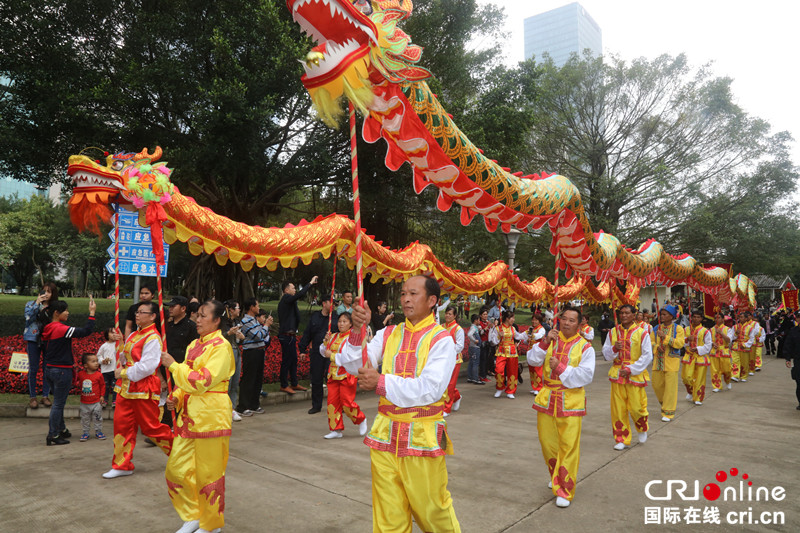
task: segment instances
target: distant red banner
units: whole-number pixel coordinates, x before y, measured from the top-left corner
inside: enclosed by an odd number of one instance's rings
[[[720,310],[720,306],[719,302],[714,299],[713,296],[703,293],[703,304],[704,314],[706,318],[712,319],[714,318],[714,314]]]
[[[782,300],[785,307],[793,310],[797,310],[800,308],[798,305],[798,292],[797,288],[792,290],[786,290],[782,291]]]

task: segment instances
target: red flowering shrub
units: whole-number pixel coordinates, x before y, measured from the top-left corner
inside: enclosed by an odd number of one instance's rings
[[[24,373],[14,373],[8,372],[11,357],[13,352],[27,352],[27,341],[23,340],[21,334],[7,337],[0,337],[0,393],[14,393],[23,394],[28,392],[28,375]],[[82,353],[96,353],[104,341],[102,333],[94,333],[88,337],[72,340],[72,348],[74,359],[74,376],[82,368],[80,362]],[[40,362],[40,369],[37,375],[37,391],[41,390],[43,371],[41,370],[43,366]],[[78,388],[74,387],[71,393],[79,393]]]
[[[269,345],[267,346],[265,363],[264,378],[264,383],[274,383],[279,382],[279,378],[282,354],[281,346],[277,336],[271,336]],[[298,357],[297,375],[299,380],[304,380],[309,379],[310,373],[310,364],[307,356],[302,360]],[[310,348],[303,354],[308,355]],[[301,338],[298,334],[298,343]]]

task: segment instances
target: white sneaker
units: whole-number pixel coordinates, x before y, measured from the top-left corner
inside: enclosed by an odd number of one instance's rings
[[[721,390],[716,388],[712,390],[712,392],[716,392],[715,393],[720,391]]]
[[[642,444],[646,442],[648,436],[647,432],[643,432],[638,434],[638,439],[639,443],[643,443]]]
[[[748,375],[753,376],[754,376],[754,372],[749,372]]]
[[[727,383],[726,388],[729,390],[733,389],[732,388],[732,383]]]
[[[619,442],[614,445],[613,449],[619,451],[623,450],[629,446],[627,446],[623,443],[625,442]]]
[[[194,520],[192,521],[186,521],[183,525],[176,533],[193,533],[197,531],[199,527],[199,520]]]
[[[445,412],[443,412],[443,417],[445,418],[449,416],[449,412],[448,414],[445,410]]]
[[[742,378],[740,381],[741,382],[747,382],[747,379]]]
[[[515,399],[515,395],[513,394],[507,394],[507,398],[511,399]]]
[[[704,404],[700,401],[695,401],[694,404],[700,406]]]
[[[733,380],[731,381],[739,382],[739,378],[735,377],[730,378]]]
[[[343,436],[342,432],[334,430],[324,436],[325,439],[333,439],[342,438]]]
[[[460,398],[454,402],[452,406],[452,411],[458,411],[460,407],[461,398]]]
[[[201,528],[197,530],[197,533],[221,533],[221,528],[217,528],[213,530],[209,531],[202,528]]]
[[[530,393],[534,395],[538,394],[537,393],[537,391],[533,390],[531,390]]]
[[[551,489],[552,489],[552,480],[548,482],[548,488]]]
[[[495,398],[499,398],[502,395],[503,391],[501,390],[497,390],[494,395]]]
[[[693,398],[692,394],[687,394],[686,396],[686,400],[691,401],[693,400]]]
[[[368,429],[367,419],[365,418],[359,425],[359,435],[363,436],[367,433]]]
[[[241,421],[242,419],[241,415],[236,411],[234,409],[232,412],[232,420],[235,421]]]
[[[661,418],[661,421],[664,422],[669,422],[672,420],[669,418],[664,416],[664,417]]]
[[[103,474],[102,473],[102,477],[106,479],[111,479],[124,476],[128,476],[133,474],[133,470],[121,470],[112,468],[112,469]]]
[[[571,502],[565,498],[558,496],[556,499],[556,506],[562,508],[564,508],[569,507]]]

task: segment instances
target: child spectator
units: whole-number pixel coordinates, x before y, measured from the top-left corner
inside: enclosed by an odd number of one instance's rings
[[[117,336],[114,328],[110,328],[102,333],[106,342],[98,348],[97,357],[100,363],[100,371],[104,379],[105,392],[102,401],[103,406],[108,405],[109,395],[115,403],[116,395],[114,388],[116,379],[114,373],[117,364],[116,353],[116,340]]]
[[[100,401],[105,392],[105,382],[102,373],[98,372],[100,365],[97,354],[87,353],[82,355],[82,362],[84,369],[78,372],[78,380],[81,390],[81,400],[80,411],[82,430],[81,442],[87,441],[89,437],[90,420],[94,422],[94,431],[97,439],[103,440],[107,438],[102,432],[102,408]]]

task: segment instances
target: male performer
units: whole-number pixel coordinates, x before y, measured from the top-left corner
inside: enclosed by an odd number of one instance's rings
[[[581,336],[585,339],[591,343],[595,335],[594,329],[589,325],[588,318],[586,315],[583,315],[581,324],[579,330]]]
[[[440,290],[437,280],[424,276],[413,276],[404,283],[401,292],[401,305],[406,319],[403,324],[389,326],[377,332],[367,347],[369,365],[362,363],[361,327],[369,323],[371,314],[368,307],[354,306],[352,334],[334,362],[358,377],[361,390],[375,390],[380,397],[378,414],[364,441],[370,448],[373,491],[373,532],[411,532],[413,517],[422,531],[439,532],[460,532],[447,485],[447,473],[444,455],[453,454],[452,446],[443,418],[444,394],[455,365],[456,357],[453,337],[443,328],[435,324],[433,313],[437,306]],[[375,370],[382,361],[382,374]]]
[[[640,443],[647,441],[648,419],[646,386],[649,378],[647,368],[653,358],[651,340],[647,331],[642,325],[635,322],[636,312],[632,305],[623,305],[619,310],[620,325],[611,330],[602,349],[604,359],[613,362],[608,374],[611,385],[611,411],[612,431],[615,441],[614,450],[622,450],[630,446],[632,438],[629,416],[633,419]]]
[[[761,370],[762,362],[762,355],[764,348],[764,342],[766,338],[766,331],[764,327],[762,327],[758,319],[754,317],[753,320],[754,324],[754,343],[751,352],[749,371],[749,375],[754,375],[754,372]]]
[[[710,364],[708,356],[713,346],[711,332],[702,325],[702,313],[698,310],[692,310],[690,316],[690,325],[684,329],[686,351],[683,358],[682,379],[687,391],[686,399],[694,402],[696,406],[702,405],[705,395],[705,388],[707,369]]]
[[[738,382],[746,382],[749,369],[750,352],[755,342],[755,322],[751,320],[751,315],[749,311],[742,311],[738,317],[737,323],[734,328],[734,342],[732,346],[732,380]]]
[[[731,380],[731,357],[730,348],[733,341],[733,328],[726,326],[724,322],[725,318],[720,311],[715,314],[715,325],[711,330],[712,341],[713,347],[710,354],[711,370],[711,379],[713,392],[719,392],[722,387],[723,378],[727,389],[730,390],[732,385]]]
[[[160,418],[158,405],[161,391],[161,383],[156,371],[161,361],[162,343],[154,322],[159,308],[155,302],[149,301],[139,306],[135,313],[135,319],[138,329],[129,335],[124,345],[122,357],[115,371],[115,375],[118,380],[115,389],[117,396],[114,414],[114,451],[111,470],[103,474],[104,478],[109,479],[132,474],[134,469],[132,459],[138,431],[141,427],[142,433],[169,455],[172,445],[173,436],[169,426],[160,422]]]
[[[662,422],[670,422],[674,417],[677,405],[677,392],[678,372],[680,368],[680,349],[684,347],[685,341],[684,329],[674,323],[677,313],[677,307],[668,304],[659,312],[660,324],[655,327],[655,345],[652,378],[652,384],[661,408]]]
[[[556,506],[568,508],[574,496],[580,457],[580,441],[582,418],[586,414],[585,386],[592,382],[595,365],[595,353],[590,343],[580,336],[578,331],[582,316],[578,309],[567,308],[562,311],[559,321],[560,333],[553,329],[538,343],[534,344],[527,354],[528,363],[535,366],[543,366],[543,389],[535,396],[533,408],[538,411],[537,428],[543,456],[550,474],[550,487],[556,496]]]
[[[461,396],[457,388],[457,381],[459,374],[461,365],[463,361],[462,354],[465,343],[465,335],[464,330],[458,323],[456,319],[456,306],[450,305],[445,312],[445,323],[444,327],[453,338],[455,343],[456,358],[456,362],[445,396],[444,417],[448,416],[451,411],[458,411],[460,406]]]

